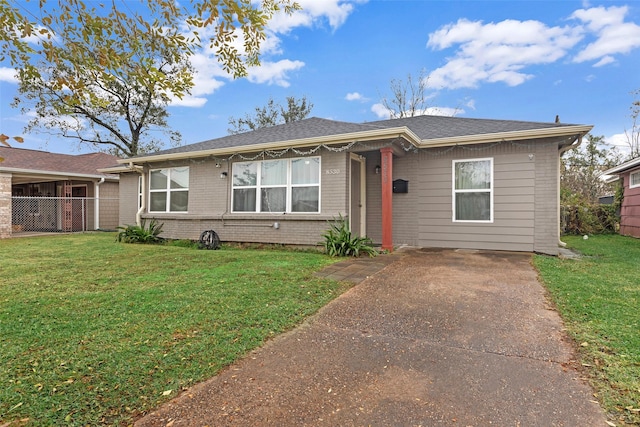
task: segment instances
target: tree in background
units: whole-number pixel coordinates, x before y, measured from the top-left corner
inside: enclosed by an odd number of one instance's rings
[[[561,194],[563,201],[580,200],[593,204],[598,203],[599,197],[612,193],[611,186],[602,179],[602,172],[614,166],[620,162],[621,156],[617,149],[604,141],[604,136],[596,136],[589,134],[585,136],[586,144],[565,153],[562,159]]]
[[[625,130],[625,134],[627,139],[627,143],[630,149],[629,159],[640,157],[640,124],[638,121],[640,118],[640,100],[636,100],[632,103],[631,110],[632,126],[630,130]],[[640,89],[633,92],[636,97],[640,94]]]
[[[292,96],[286,98],[286,106],[276,103],[271,97],[265,106],[261,107],[255,107],[255,113],[252,115],[246,114],[244,118],[239,118],[229,117],[229,123],[230,127],[228,130],[229,134],[236,134],[258,129],[302,120],[308,117],[314,105],[309,102],[305,96],[299,99]]]
[[[381,99],[381,103],[388,111],[391,119],[424,115],[428,109],[427,99],[428,77],[425,70],[421,70],[417,78],[415,78],[409,73],[406,80],[392,79],[390,83],[391,97],[383,96]]]
[[[603,205],[599,203],[599,197],[616,193],[616,184],[607,183],[602,178],[602,172],[620,162],[621,154],[612,146],[604,142],[604,136],[596,136],[589,134],[585,136],[586,144],[578,148],[568,151],[562,159],[561,186],[561,227],[564,232],[570,234],[589,234],[612,233],[616,231],[619,220],[617,210],[619,201],[611,205]]]
[[[180,140],[180,134],[168,129],[166,107],[172,98],[182,98],[193,86],[193,72],[188,59],[205,43],[213,49],[224,70],[235,77],[246,75],[247,67],[259,64],[260,43],[265,39],[265,25],[282,7],[287,14],[300,7],[290,0],[262,0],[256,3],[249,0],[194,0],[182,2],[171,0],[143,0],[139,2],[86,2],[82,0],[41,0],[38,6],[15,0],[0,0],[0,61],[8,61],[17,71],[20,90],[14,105],[22,107],[24,113],[35,114],[27,127],[28,131],[40,129],[130,157],[162,147],[162,138],[154,137],[157,132],[163,132],[174,143]]]

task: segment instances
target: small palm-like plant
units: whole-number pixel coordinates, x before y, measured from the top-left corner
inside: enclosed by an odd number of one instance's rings
[[[365,254],[372,257],[377,255],[377,250],[373,247],[371,239],[367,237],[353,236],[350,230],[348,221],[341,215],[329,223],[330,227],[323,235],[324,239],[323,245],[327,254],[331,256],[350,256],[357,257]]]
[[[134,225],[120,226],[116,228],[120,230],[116,237],[117,242],[132,243],[155,244],[162,243],[166,240],[158,235],[162,232],[163,223],[159,223],[153,218],[147,227],[146,220],[143,219],[140,226]]]

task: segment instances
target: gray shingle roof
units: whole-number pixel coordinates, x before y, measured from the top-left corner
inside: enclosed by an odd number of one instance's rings
[[[427,115],[405,118],[377,121],[358,124],[331,120],[314,117],[295,122],[222,137],[158,152],[152,155],[163,155],[204,151],[209,150],[230,148],[307,139],[314,138],[401,127],[407,127],[422,140],[463,136],[490,134],[515,131],[522,131],[573,126],[568,124],[503,120],[432,116]]]
[[[62,154],[14,147],[0,147],[0,157],[5,158],[0,164],[0,169],[18,169],[45,172],[51,172],[70,173],[80,175],[103,176],[111,176],[98,172],[97,169],[104,168],[117,164],[118,157],[103,153],[94,153],[75,155]]]
[[[554,123],[488,119],[481,119],[426,115],[420,116],[371,122],[370,125],[386,127],[392,127],[405,126],[412,130],[415,134],[423,140],[463,136],[541,129],[545,129],[557,127],[574,126],[569,124]]]
[[[352,133],[380,128],[368,125],[336,121],[314,117],[299,121],[256,130],[209,140],[162,151],[152,154],[168,154],[200,151],[223,148],[239,147],[253,145],[310,138]]]

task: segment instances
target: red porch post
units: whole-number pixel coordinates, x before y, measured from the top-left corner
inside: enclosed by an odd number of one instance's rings
[[[392,203],[392,177],[393,151],[391,147],[386,147],[381,149],[381,176],[382,220],[382,249],[392,251],[393,249],[393,242],[392,233],[393,229],[392,220],[392,214],[393,210]]]

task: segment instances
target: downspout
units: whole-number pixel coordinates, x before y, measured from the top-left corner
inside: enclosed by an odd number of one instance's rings
[[[99,231],[100,225],[99,219],[100,213],[99,205],[100,201],[100,185],[104,183],[105,181],[105,177],[102,177],[95,185],[95,195],[94,193],[95,201],[94,224],[94,229]]]
[[[134,164],[130,161],[129,166],[130,169],[140,173],[141,179],[140,190],[142,195],[141,200],[140,207],[136,213],[136,225],[141,227],[142,223],[141,215],[145,211],[146,207],[146,190],[145,192],[146,186],[146,176],[143,167]]]
[[[558,243],[563,249],[568,245],[564,242],[560,239],[561,232],[560,228],[561,220],[560,216],[561,212],[560,192],[561,182],[561,157],[563,153],[571,149],[578,147],[582,142],[583,135],[579,135],[574,142],[566,146],[567,147],[560,148],[558,157],[557,168],[557,213],[558,235]]]

